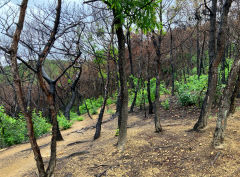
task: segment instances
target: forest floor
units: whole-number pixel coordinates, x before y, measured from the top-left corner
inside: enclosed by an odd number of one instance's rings
[[[128,139],[124,153],[118,151],[116,146],[117,140],[115,136],[117,124],[117,118],[108,122],[103,124],[101,137],[97,140],[93,142],[93,137],[95,129],[91,128],[86,130],[81,128],[94,126],[96,122],[97,114],[92,121],[87,117],[81,122],[77,122],[69,129],[61,132],[65,141],[58,142],[57,151],[57,164],[55,172],[55,177],[63,177],[114,176],[147,177],[155,176],[158,177],[177,177],[204,176],[233,177],[240,176],[240,111],[238,108],[235,114],[229,117],[224,149],[214,149],[211,145],[216,119],[215,113],[210,117],[208,127],[200,132],[189,132],[198,118],[200,109],[193,107],[182,107],[177,104],[175,98],[170,98],[170,110],[161,109],[161,121],[164,131],[158,134],[154,132],[154,123],[152,115],[145,117],[144,112],[138,110],[134,113],[129,114],[128,133]],[[32,152],[28,143],[10,147],[0,151],[0,177],[35,177],[37,173],[36,167]],[[49,148],[50,136],[46,136],[38,139],[44,161],[47,162],[49,158]],[[106,113],[104,120],[109,119],[110,115]]]

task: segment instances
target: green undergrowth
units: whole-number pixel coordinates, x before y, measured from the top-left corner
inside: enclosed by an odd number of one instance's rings
[[[1,105],[0,108],[0,148],[22,143],[28,141],[28,137],[27,130],[26,121],[23,115],[21,114],[20,113],[18,117],[14,118],[6,114],[3,107]],[[35,109],[32,113],[34,132],[35,137],[37,138],[43,135],[50,132],[52,126],[46,118],[42,116],[42,112],[36,112]],[[62,113],[60,112],[57,118],[59,125],[60,129],[64,130],[70,128],[75,121],[82,121],[84,120],[83,116],[79,116],[75,113],[74,112],[70,112],[71,119],[70,121],[66,119]]]
[[[175,82],[175,86],[177,94],[178,99],[180,103],[184,106],[188,106],[195,105],[199,106],[202,104],[207,88],[207,84],[208,76],[206,75],[201,75],[199,79],[197,75],[194,75],[187,78],[186,83],[183,81],[181,82],[177,81]]]
[[[207,91],[208,83],[208,75],[201,75],[198,79],[198,76],[196,75],[191,75],[193,76],[189,76],[186,80],[186,82],[182,81],[176,81],[175,84],[175,91],[176,91],[179,103],[183,106],[192,106],[192,105],[196,106],[201,107],[202,104]],[[219,82],[216,89],[214,100],[214,104],[217,104],[222,94],[223,89],[225,86],[225,84],[223,84],[220,82]],[[221,78],[220,76],[219,81]]]
[[[136,106],[140,106],[140,105],[145,103],[149,103],[148,99],[147,86],[147,81],[138,80],[140,79],[134,77],[134,81],[135,87],[139,84],[137,83],[140,82],[139,88],[136,100]],[[150,95],[151,99],[154,103],[155,100],[156,84],[156,78],[152,78],[150,81]],[[159,88],[159,94],[162,95],[169,95],[170,93],[169,89],[166,86],[164,82],[161,82]],[[131,105],[134,99],[135,93],[135,89],[129,89],[129,106]],[[169,109],[169,103],[167,102],[163,105],[162,105],[164,108]],[[168,103],[168,108],[167,106]]]
[[[82,105],[80,105],[79,110],[81,115],[85,114],[87,113],[87,109],[88,107],[89,111],[92,116],[93,115],[97,114],[98,113],[98,109],[102,106],[104,99],[101,95],[100,97],[96,99],[97,98],[86,99]],[[114,98],[114,95],[113,97],[109,97],[107,100],[107,105],[111,105],[111,104],[115,103],[116,98]],[[87,108],[86,108],[86,106],[87,105],[87,107]],[[85,105],[85,102],[86,104],[86,105]]]
[[[7,115],[4,111],[4,107],[0,106],[0,134],[1,132],[0,141],[0,148],[4,147],[9,146],[27,141],[28,139],[25,117],[21,114],[16,118],[11,117]],[[41,112],[32,111],[32,115],[34,127],[34,131],[35,137],[39,137],[44,134],[49,132],[51,126],[44,117],[43,117]]]

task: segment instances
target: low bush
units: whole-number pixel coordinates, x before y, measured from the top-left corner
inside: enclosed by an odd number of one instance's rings
[[[60,112],[60,113],[57,117],[57,118],[59,125],[60,129],[66,130],[67,129],[71,127],[73,123],[73,121],[70,121],[66,119],[64,115]]]
[[[32,114],[33,121],[34,125],[34,133],[36,137],[40,137],[40,136],[49,132],[51,127],[51,124],[47,122],[46,118],[42,116],[42,112],[40,112],[36,113],[35,109]]]
[[[18,144],[24,142],[28,140],[27,132],[26,123],[24,116],[20,113],[19,117],[15,118],[9,116],[4,112],[4,108],[0,105],[0,135],[1,133],[0,140],[0,147],[10,146],[16,144]],[[49,132],[51,126],[44,117],[43,117],[41,112],[36,113],[35,109],[32,113],[34,131],[35,137],[39,137],[44,134]]]
[[[85,119],[83,117],[78,115],[77,113],[70,111],[70,119],[73,121],[82,121]]]
[[[72,120],[82,121],[85,119],[81,116],[78,117]]]
[[[11,117],[6,114],[5,113],[3,107],[0,107],[0,119],[1,119],[0,123],[1,139],[0,146],[2,147],[6,146],[10,146],[14,144],[18,144],[23,142],[27,140],[27,134],[26,123],[22,117],[21,117],[17,119]]]
[[[178,98],[180,103],[184,106],[189,106],[194,105],[201,106],[202,103],[207,89],[207,84],[208,76],[206,75],[201,75],[199,79],[197,75],[193,75],[188,78],[186,83],[176,81],[176,89]]]

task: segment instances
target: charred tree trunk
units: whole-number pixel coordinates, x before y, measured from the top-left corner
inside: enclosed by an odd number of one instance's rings
[[[155,100],[155,115],[154,119],[155,125],[155,132],[159,133],[160,132],[162,131],[162,127],[160,123],[160,100],[159,89],[160,81],[159,74],[156,78],[156,85]]]
[[[240,69],[240,59],[238,58],[237,60],[236,58],[233,65],[229,76],[227,85],[224,89],[224,91],[221,99],[216,126],[215,132],[214,134],[213,143],[214,147],[221,146],[219,145],[223,144],[224,138],[224,132],[226,128],[227,122],[227,118],[229,114],[231,102],[231,98],[233,95],[236,84],[238,82],[237,79]]]
[[[150,81],[150,77],[148,77],[147,88],[148,97],[149,107],[149,114],[153,114],[153,104],[151,98],[151,94]]]
[[[225,51],[223,57],[222,55],[221,64],[221,82],[224,84],[226,84],[225,67],[226,65],[226,56]]]
[[[42,71],[38,73],[38,80],[40,81],[40,85],[43,85],[42,81],[45,82],[42,80],[44,77],[47,82],[49,86],[49,90],[45,90],[48,92],[45,92],[47,96],[47,100],[49,105],[50,113],[50,119],[53,127],[55,126],[56,130],[56,140],[58,141],[62,141],[63,139],[62,135],[61,134],[57,119],[57,115],[56,100],[56,84],[57,80],[54,81],[49,78],[45,71],[43,66],[41,66],[42,70]],[[42,77],[42,78],[41,80],[40,77]],[[54,125],[55,123],[56,125]],[[45,86],[45,83],[44,84]]]
[[[135,88],[133,76],[134,76],[133,64],[132,55],[131,39],[130,29],[130,25],[127,30],[126,38],[127,42],[128,51],[129,55],[130,68],[131,76],[133,77],[130,77],[131,88],[133,89]]]
[[[175,73],[174,61],[173,54],[173,36],[170,24],[169,26],[170,30],[170,51],[171,65],[171,76],[172,88],[171,93],[173,97],[175,95],[174,90],[175,92],[175,82],[174,84],[175,80],[175,75],[174,77]]]
[[[91,116],[90,112],[86,103],[86,99],[84,102],[86,110],[87,110],[88,115],[90,119],[93,119]]]
[[[80,78],[82,71],[82,67],[79,67],[79,73],[78,73],[76,78],[73,83],[71,87],[71,90],[72,94],[70,102],[68,104],[65,109],[64,115],[69,121],[70,119],[70,111],[75,101],[77,95],[77,91],[76,90],[77,84],[80,79]],[[78,110],[79,112],[79,107]]]
[[[118,147],[120,150],[124,150],[124,146],[126,142],[127,138],[127,131],[128,111],[128,91],[127,84],[125,67],[126,63],[125,54],[125,39],[122,25],[121,21],[118,16],[119,15],[114,12],[115,24],[114,24],[116,28],[116,32],[118,40],[118,49],[119,53],[118,58],[119,74],[120,86],[120,100],[119,118],[121,121],[121,123],[119,129],[118,143]]]
[[[215,58],[215,44],[216,22],[216,16],[217,0],[213,0],[212,5],[213,3],[210,19],[211,17],[210,24],[209,55],[209,61],[210,61],[208,77],[208,87],[206,95],[203,102],[199,118],[197,122],[194,126],[193,130],[197,130],[205,128],[207,126],[207,122],[208,114],[210,113],[212,105],[216,90],[218,78],[218,66],[221,61],[223,54],[224,54],[225,36],[226,31],[227,27],[228,15],[230,7],[232,3],[232,0],[226,0],[224,5],[223,8],[223,12],[221,16],[221,20],[220,27],[217,39],[217,54]]]
[[[81,114],[80,110],[80,106],[82,103],[82,98],[81,93],[80,95],[77,91],[78,104],[77,102],[77,108],[76,112],[77,110],[77,115],[80,116]]]
[[[156,84],[155,101],[155,110],[154,108],[155,114],[154,120],[155,124],[155,132],[159,133],[160,131],[161,133],[162,129],[160,122],[160,100],[159,90],[160,80],[160,76],[162,76],[161,61],[161,52],[162,34],[162,30],[160,30],[160,34],[158,36],[158,42],[155,36],[155,34],[152,35],[152,39],[155,50],[157,56],[156,63]],[[162,0],[160,6],[160,13],[159,18],[160,16],[160,20],[162,23]]]
[[[99,138],[101,133],[101,129],[102,121],[106,105],[108,97],[108,93],[109,81],[109,60],[107,66],[108,69],[107,74],[107,78],[105,87],[104,98],[103,104],[101,109],[100,112],[96,126],[96,132],[95,130],[94,140],[95,140]],[[110,51],[110,48],[109,49]]]
[[[156,83],[155,100],[155,110],[154,108],[155,114],[154,120],[155,124],[155,132],[157,132],[158,133],[162,131],[162,128],[160,122],[160,99],[159,101],[160,97],[159,93],[160,77],[161,73],[162,75],[161,68],[161,60],[160,62],[161,58],[160,48],[161,40],[161,36],[162,35],[158,36],[159,40],[159,44],[158,45],[156,39],[153,34],[153,41],[158,58],[157,59],[156,64],[157,62],[156,67],[157,65],[156,72],[157,70],[156,79]]]
[[[200,78],[201,74],[204,74],[205,73],[204,62],[203,63],[204,55],[205,41],[206,37],[206,33],[204,30],[204,35],[202,47],[200,61],[200,72],[199,76]]]
[[[95,130],[94,140],[99,138],[101,133],[101,129],[102,121],[105,109],[107,103],[108,95],[109,84],[110,76],[110,68],[109,63],[111,50],[111,46],[113,42],[113,38],[114,32],[113,30],[114,26],[112,25],[111,35],[111,39],[108,49],[107,66],[107,78],[105,86],[104,97],[104,99],[102,107],[100,111],[100,112],[96,126],[96,132]]]
[[[138,77],[138,83],[136,87],[135,86],[134,96],[130,109],[129,113],[130,111],[130,113],[134,112],[134,108],[136,103],[138,92],[140,83],[140,79]]]
[[[197,25],[196,29],[197,35],[196,33],[197,37],[197,74],[199,78],[200,76],[200,43],[199,45],[200,41],[199,43],[200,33],[199,27],[200,25],[200,13],[198,9],[195,14],[195,18],[197,19],[197,23],[196,27]]]
[[[149,39],[148,41],[147,50],[148,61],[147,59],[147,91],[148,95],[149,111],[148,110],[149,114],[153,114],[153,105],[151,97],[151,83],[150,68],[150,51],[148,46],[150,45],[149,43]]]
[[[142,78],[142,67],[141,69],[142,63],[140,62],[142,62],[140,58],[139,57],[138,64],[138,79],[137,86],[134,85],[134,88],[135,86],[134,98],[130,108],[130,112],[131,114],[134,110],[134,107],[136,103],[137,97],[141,82]],[[141,37],[141,43],[142,41],[142,35]],[[142,54],[142,48],[141,50],[141,56]],[[133,79],[133,84],[134,84],[134,80]]]
[[[236,99],[239,93],[240,89],[240,71],[238,74],[238,78],[234,87],[234,89],[231,99],[230,107],[229,114],[234,114],[236,109],[236,104],[235,106]]]

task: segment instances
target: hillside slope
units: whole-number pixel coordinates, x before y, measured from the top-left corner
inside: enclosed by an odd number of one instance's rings
[[[226,144],[223,150],[216,150],[212,148],[211,144],[213,133],[215,126],[215,117],[210,118],[208,128],[200,132],[187,132],[193,126],[198,116],[199,110],[195,108],[186,108],[180,107],[175,104],[168,111],[161,110],[161,118],[164,132],[160,134],[154,133],[154,125],[152,116],[145,118],[144,113],[139,111],[129,115],[128,141],[124,153],[118,152],[116,146],[117,138],[114,136],[117,125],[117,119],[108,122],[103,125],[101,138],[92,142],[94,129],[90,129],[85,131],[78,131],[85,127],[93,126],[97,120],[91,120],[87,118],[82,122],[75,123],[71,129],[63,131],[64,141],[58,143],[58,158],[55,177],[76,177],[99,176],[142,176],[146,177],[153,176],[163,177],[168,176],[231,176],[235,177],[240,175],[240,140],[239,136],[240,132],[240,111],[237,111],[233,116],[229,117],[228,126],[226,133]],[[23,144],[5,150],[0,152],[0,176],[6,177],[21,176],[37,176],[36,171],[35,164],[29,144]],[[42,150],[44,161],[47,161],[49,157],[49,144],[50,136],[38,140]],[[108,119],[110,115],[105,115],[104,120]]]

